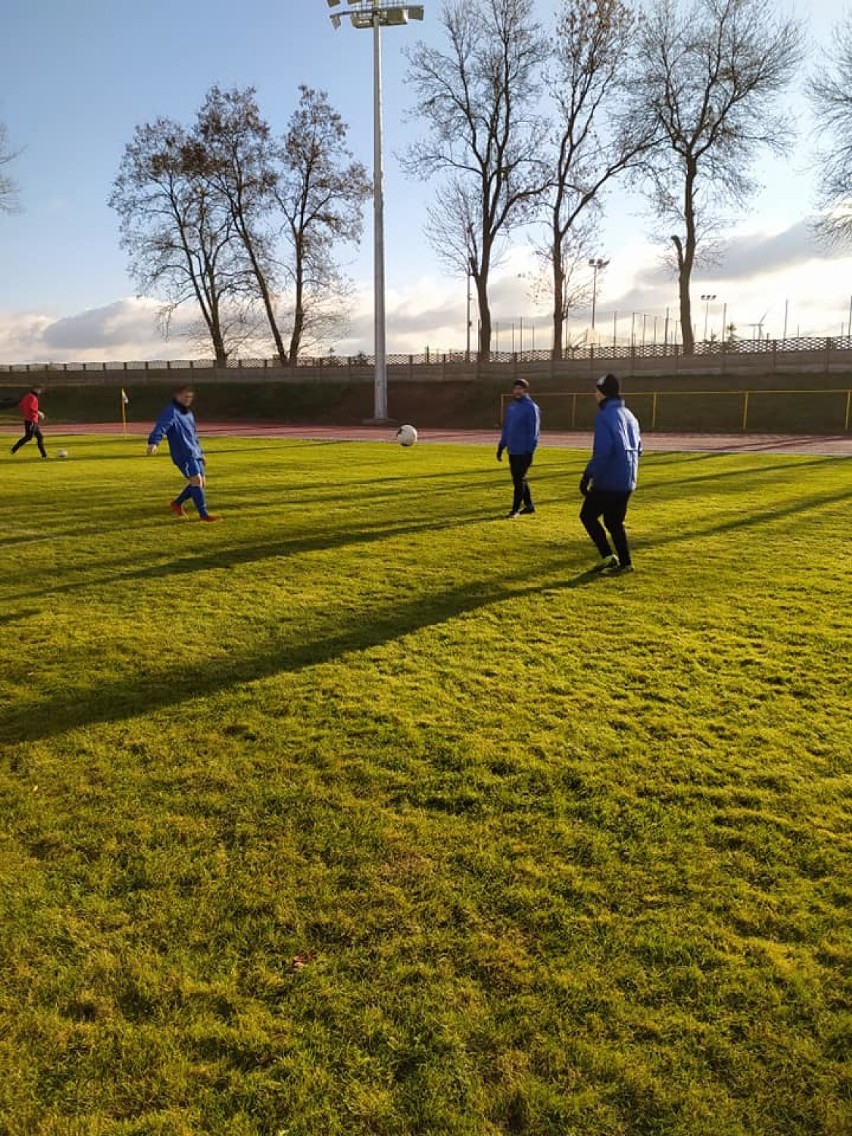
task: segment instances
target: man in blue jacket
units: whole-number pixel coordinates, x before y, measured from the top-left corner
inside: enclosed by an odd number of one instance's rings
[[[625,406],[620,394],[619,380],[612,374],[607,374],[596,381],[595,395],[599,408],[596,418],[592,456],[581,479],[580,490],[585,499],[579,517],[603,559],[592,571],[613,575],[634,571],[624,524],[630,495],[636,487],[641,444],[640,428],[637,419]],[[615,546],[615,555],[608,541],[604,526],[609,533]]]
[[[198,437],[195,416],[190,408],[196,392],[190,385],[182,385],[175,390],[170,404],[163,410],[148,438],[147,454],[154,455],[163,437],[167,439],[172,460],[188,482],[183,491],[169,505],[171,512],[181,518],[186,518],[184,503],[191,498],[202,521],[211,522],[219,520],[208,512],[205,494],[205,460]]]
[[[512,400],[505,409],[502,431],[497,450],[497,460],[502,461],[503,450],[507,450],[514,489],[513,502],[508,517],[513,518],[525,514],[533,514],[535,510],[526,476],[533,460],[534,452],[538,444],[540,427],[540,412],[538,406],[529,396],[529,383],[524,379],[516,379],[513,385]]]

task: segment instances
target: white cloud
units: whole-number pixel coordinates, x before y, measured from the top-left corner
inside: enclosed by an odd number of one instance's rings
[[[0,313],[0,361],[7,363],[136,361],[186,357],[188,352],[181,339],[164,341],[157,328],[158,301],[144,298],[127,298],[102,307],[60,316],[31,312]]]
[[[817,256],[827,261],[844,259],[838,251],[820,248],[811,219],[803,219],[785,229],[774,232],[751,232],[735,236],[726,241],[720,252],[719,269],[726,280],[747,279],[753,276],[757,265],[762,274],[785,271],[801,265]]]
[[[42,339],[45,345],[50,351],[71,352],[75,358],[82,352],[114,350],[126,345],[146,341],[156,320],[156,304],[148,300],[141,299],[119,301],[101,308],[88,310],[72,316],[62,317],[45,328]]]

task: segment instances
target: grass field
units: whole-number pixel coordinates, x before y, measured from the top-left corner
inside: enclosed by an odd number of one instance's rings
[[[610,581],[585,574],[596,557],[577,521],[582,453],[543,450],[532,472],[538,515],[507,522],[509,476],[490,448],[217,440],[209,443],[209,504],[223,524],[173,520],[165,507],[182,483],[166,457],[144,458],[141,439],[68,438],[69,462],[2,453],[0,740],[0,1131],[15,1136],[772,1136],[852,1133],[852,750],[849,526],[852,462],[820,457],[647,454],[629,518],[637,573]]]

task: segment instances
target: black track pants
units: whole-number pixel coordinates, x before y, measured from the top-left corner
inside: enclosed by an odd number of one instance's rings
[[[610,533],[619,561],[622,565],[631,565],[631,558],[624,523],[631,492],[620,493],[592,489],[585,498],[580,514],[580,519],[602,557],[606,557],[613,554],[603,527]],[[603,526],[599,521],[602,516]]]
[[[23,437],[19,439],[12,448],[11,452],[15,453],[24,445],[35,438],[40,453],[43,458],[47,456],[44,445],[42,432],[38,424],[28,421],[24,423],[25,432]]]
[[[522,505],[528,509],[533,508],[531,495],[526,475],[532,463],[533,457],[532,453],[518,454],[509,454],[509,462],[513,483],[513,497],[512,512],[517,512]]]

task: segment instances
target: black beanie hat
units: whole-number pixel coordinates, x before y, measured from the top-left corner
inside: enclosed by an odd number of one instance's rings
[[[620,392],[620,386],[618,378],[613,373],[608,373],[597,380],[596,387],[605,397],[617,397]]]

